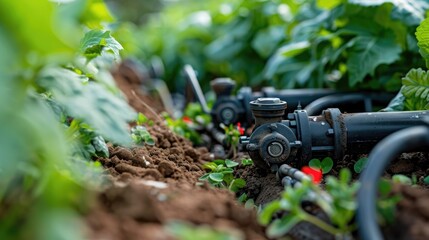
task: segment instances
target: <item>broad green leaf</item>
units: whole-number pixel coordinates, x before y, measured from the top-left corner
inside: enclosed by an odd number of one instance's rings
[[[285,45],[277,50],[275,54],[269,59],[267,64],[264,70],[264,76],[267,78],[272,78],[278,72],[279,68],[283,66],[289,59],[309,49],[310,45],[311,44],[307,41],[302,41],[304,42],[290,43]],[[288,65],[287,65],[286,68],[293,67]],[[301,65],[298,70],[302,69]]]
[[[260,56],[265,58],[271,55],[273,52],[277,47],[280,41],[282,41],[285,37],[285,27],[283,26],[270,26],[269,28],[260,30],[256,33],[256,35],[251,44],[251,45],[255,51],[257,51]]]
[[[225,165],[229,168],[231,168],[239,165],[240,164],[236,162],[228,159],[225,160]]]
[[[344,0],[317,0],[317,6],[323,9],[330,10],[336,7],[344,2]]]
[[[429,18],[427,18],[417,27],[416,36],[418,43],[417,43],[420,50],[419,50],[421,54],[426,61],[426,67],[428,67],[429,69]]]
[[[119,51],[123,49],[119,42],[118,42],[111,36],[110,31],[94,30],[90,30],[92,31],[87,32],[81,42],[80,49],[84,56],[89,60],[101,55],[104,52],[111,52],[117,58],[119,58]]]
[[[381,110],[381,111],[385,112],[394,111],[404,111],[405,105],[405,96],[401,93],[403,88],[403,86],[400,91],[398,93],[389,103],[387,107]]]
[[[210,173],[209,175],[209,179],[215,182],[218,182],[219,183],[223,181],[224,174],[222,173]]]
[[[394,8],[392,11],[392,17],[400,20],[404,22],[408,25],[417,25],[424,19],[426,12],[429,8],[429,3],[425,0],[349,0],[349,3],[355,4],[363,6],[378,6],[387,3],[393,4]]]
[[[54,98],[59,104],[63,106],[67,113],[71,116],[82,120],[94,128],[96,132],[111,141],[120,144],[129,145],[131,141],[127,123],[133,120],[136,114],[132,108],[127,104],[125,100],[111,93],[101,85],[94,82],[89,82],[86,84],[82,84],[83,77],[69,70],[58,68],[46,68],[41,73],[38,80],[40,85],[48,89],[52,94]]]
[[[52,27],[52,22],[56,11],[55,4],[48,1],[40,0],[24,0],[20,1],[0,1],[0,28],[7,32],[6,34],[19,48],[15,54],[21,57],[23,61],[27,61],[31,53],[33,60],[42,57],[53,57],[55,61],[61,60],[62,61],[70,60],[73,55],[73,50],[76,45],[76,42],[71,42]]]
[[[373,77],[376,68],[382,64],[389,64],[398,60],[401,52],[402,51],[401,46],[396,43],[392,33],[388,33],[384,36],[374,36],[370,35],[364,36],[358,36],[354,38],[355,44],[350,49],[349,57],[347,63],[349,74],[349,85],[354,86],[360,82],[369,74]]]
[[[291,214],[287,214],[289,215],[284,216],[280,219],[275,220],[269,225],[267,229],[267,233],[268,237],[273,238],[277,238],[282,236],[289,232],[295,225],[301,221],[300,217],[297,215]]]
[[[425,110],[429,109],[429,72],[423,70],[421,68],[417,69],[411,69],[407,74],[402,80],[403,87],[400,92],[406,97],[405,105],[405,110]]]

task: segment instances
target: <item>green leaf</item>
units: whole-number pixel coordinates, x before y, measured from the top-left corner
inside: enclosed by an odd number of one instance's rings
[[[120,57],[119,51],[123,49],[120,43],[118,42],[111,36],[110,31],[96,30],[92,30],[87,32],[81,42],[80,46],[80,50],[89,61],[96,57],[101,55],[104,52],[112,52],[116,59]]]
[[[214,171],[217,167],[218,165],[216,163],[212,162],[208,162],[204,164],[203,163],[203,168],[206,169],[210,169],[208,170]]]
[[[298,215],[290,214],[289,214],[279,219],[277,219],[272,222],[267,229],[267,233],[268,237],[273,238],[277,238],[282,236],[289,232],[297,223],[301,221],[301,220]]]
[[[340,170],[339,177],[339,181],[344,184],[349,183],[351,180],[351,173],[349,169],[345,168],[344,168]]]
[[[91,140],[91,142],[94,147],[96,151],[97,155],[104,157],[109,157],[109,151],[106,143],[103,137],[99,135],[95,137]]]
[[[234,192],[236,192],[240,189],[246,186],[246,181],[244,179],[238,178],[237,179],[233,179],[231,182],[229,189]]]
[[[429,109],[429,73],[420,69],[411,69],[407,74],[402,80],[403,87],[400,92],[405,96],[405,110],[425,110]]]
[[[276,50],[277,46],[285,37],[285,31],[286,31],[284,26],[271,26],[267,28],[260,30],[256,33],[256,35],[251,44],[252,48],[255,49],[260,56],[265,58],[269,56]]]
[[[281,207],[280,201],[276,200],[269,203],[263,208],[261,212],[258,216],[258,222],[265,226],[269,224],[272,219],[273,215],[277,212],[283,209]]]
[[[387,107],[381,110],[381,111],[385,112],[396,111],[404,111],[405,105],[405,96],[401,93],[403,86],[400,91],[398,93],[389,103]]]
[[[209,175],[209,179],[215,182],[218,182],[219,183],[223,181],[224,174],[222,173],[210,173]]]
[[[207,173],[203,175],[198,179],[202,181],[204,180],[208,180],[210,173]]]
[[[418,43],[419,50],[421,54],[426,61],[426,67],[429,68],[429,18],[427,18],[417,27],[416,36]]]
[[[0,6],[0,26],[7,30],[7,35],[19,46],[19,50],[16,54],[27,59],[29,53],[36,54],[37,57],[53,54],[58,55],[67,54],[70,60],[75,42],[71,42],[57,31],[51,27],[55,15],[56,7],[54,3],[47,1],[42,1],[24,0],[19,2],[13,1],[1,1]]]
[[[338,6],[343,3],[343,0],[317,0],[317,5],[318,7],[323,9],[330,10]]]
[[[360,158],[354,165],[354,171],[357,173],[361,173],[365,166],[368,160],[368,158],[364,157],[362,158]]]
[[[272,78],[283,64],[285,62],[289,59],[309,49],[310,45],[311,45],[309,41],[303,41],[301,42],[296,42],[287,44],[278,49],[274,55],[270,58],[264,70],[264,76],[267,78]]]
[[[237,166],[240,164],[236,162],[228,159],[226,161],[225,159],[225,164],[228,168],[232,168]]]
[[[254,164],[252,159],[242,159],[241,163],[243,167],[244,166],[250,166],[248,165],[252,166]]]
[[[322,167],[321,163],[319,159],[311,159],[309,162],[309,166],[315,169],[322,169]]]
[[[95,82],[82,83],[83,77],[71,71],[60,68],[46,68],[41,73],[38,80],[40,85],[50,90],[54,98],[66,111],[69,115],[75,118],[81,119],[92,127],[98,134],[115,143],[127,145],[131,143],[131,139],[128,130],[128,122],[132,121],[135,117],[135,111],[127,104],[125,100],[111,93],[101,85]]]
[[[322,160],[321,164],[322,168],[322,173],[325,174],[331,171],[332,168],[334,163],[333,162],[332,158],[328,157],[326,157]]]
[[[392,16],[394,19],[398,19],[404,22],[408,25],[413,26],[417,25],[424,19],[426,12],[429,8],[429,3],[425,0],[349,0],[349,3],[355,4],[363,6],[378,6],[387,3],[391,3],[394,7],[392,11]]]
[[[396,174],[392,176],[392,181],[396,183],[399,183],[407,185],[412,185],[412,181],[409,177],[402,174]]]
[[[429,176],[426,176],[423,181],[426,185],[429,185]]]
[[[388,33],[383,36],[374,36],[370,35],[362,36],[358,36],[354,38],[354,45],[350,49],[347,65],[349,73],[349,85],[354,86],[360,82],[369,74],[373,77],[376,68],[382,64],[389,64],[397,61],[402,50],[400,45],[395,42],[395,39],[392,33]]]

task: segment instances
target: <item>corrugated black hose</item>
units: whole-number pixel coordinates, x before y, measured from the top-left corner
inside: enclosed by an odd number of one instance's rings
[[[377,197],[378,183],[380,178],[391,161],[397,158],[401,153],[415,151],[429,146],[429,126],[418,126],[401,130],[394,133],[384,139],[377,144],[370,154],[366,167],[360,178],[361,184],[360,190],[358,192],[358,198],[357,221],[360,238],[366,240],[382,240],[383,237],[378,225],[377,220],[376,201]]]

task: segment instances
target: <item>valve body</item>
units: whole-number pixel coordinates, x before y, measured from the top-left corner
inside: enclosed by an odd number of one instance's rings
[[[313,158],[330,156],[335,160],[341,159],[345,154],[368,153],[376,143],[393,132],[409,127],[423,124],[422,119],[429,113],[425,111],[393,112],[375,112],[342,114],[339,109],[333,108],[325,110],[318,116],[308,116],[306,110],[296,110],[292,113],[287,114],[287,120],[276,117],[282,114],[280,108],[286,109],[286,103],[277,98],[260,98],[249,103],[254,114],[256,123],[254,130],[250,137],[244,137],[240,139],[243,146],[248,152],[250,156],[258,166],[267,168],[285,163],[301,166],[306,165]],[[273,107],[276,113],[273,112]]]

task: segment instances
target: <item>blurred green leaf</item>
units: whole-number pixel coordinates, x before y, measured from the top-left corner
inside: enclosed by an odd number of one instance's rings
[[[135,112],[124,100],[110,93],[100,85],[94,82],[90,82],[83,84],[84,77],[66,69],[56,68],[47,68],[42,71],[39,77],[38,81],[40,85],[49,89],[57,102],[63,106],[69,115],[82,120],[94,127],[95,131],[111,141],[126,145],[131,143],[131,139],[127,127],[127,123],[131,121],[135,118]]]
[[[429,109],[429,73],[420,68],[418,69],[411,69],[407,74],[402,80],[403,87],[400,92],[405,96],[405,110],[425,110]]]
[[[119,58],[120,56],[119,51],[123,49],[120,43],[118,42],[111,36],[110,31],[96,30],[91,30],[85,34],[84,38],[82,39],[80,48],[83,54],[89,61],[96,57],[101,55],[104,52],[112,52],[115,57]]]
[[[350,49],[351,51],[347,63],[349,74],[349,82],[350,86],[354,86],[360,82],[362,82],[366,75],[374,76],[375,70],[379,65],[392,63],[398,60],[401,52],[401,48],[390,35],[390,33],[385,36],[356,36],[354,44]]]

